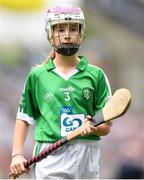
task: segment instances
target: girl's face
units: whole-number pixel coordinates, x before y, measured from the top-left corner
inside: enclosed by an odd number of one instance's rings
[[[53,42],[54,46],[58,46],[63,45],[63,46],[68,45],[77,45],[81,43],[82,39],[82,37],[80,33],[81,32],[81,28],[79,24],[77,23],[61,23],[63,24],[58,24],[53,26]]]

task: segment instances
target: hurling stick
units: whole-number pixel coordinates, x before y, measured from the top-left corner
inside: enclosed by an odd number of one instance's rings
[[[95,127],[101,124],[107,122],[105,121],[113,120],[123,115],[128,109],[130,105],[131,101],[131,94],[129,90],[124,88],[116,90],[112,97],[110,98],[101,111],[97,113],[94,117],[90,118],[90,122],[89,120],[84,121],[84,122],[81,127],[72,132],[67,136],[67,140],[69,141],[69,140],[73,139],[79,135],[80,135],[81,131],[83,127],[88,125],[89,123]]]
[[[27,168],[33,164],[41,160],[54,151],[68,142],[73,139],[80,135],[81,133],[82,128],[83,128],[88,125],[98,126],[99,125],[110,120],[112,120],[117,118],[121,116],[126,112],[129,107],[131,100],[131,94],[129,90],[124,88],[122,89],[118,89],[109,100],[105,105],[103,109],[93,117],[89,119],[88,117],[81,126],[63,138],[55,142],[55,143],[44,149],[37,155],[33,157],[26,162],[24,164],[25,168]],[[9,176],[10,179],[15,179],[15,178],[12,173]]]

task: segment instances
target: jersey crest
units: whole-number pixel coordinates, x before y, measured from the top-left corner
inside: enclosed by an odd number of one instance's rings
[[[92,93],[93,93],[91,89],[87,87],[83,88],[83,96],[86,101],[87,101],[92,97]]]

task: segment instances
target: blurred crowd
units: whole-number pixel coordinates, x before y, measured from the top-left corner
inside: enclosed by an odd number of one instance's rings
[[[87,19],[87,26],[86,39],[81,49],[80,53],[86,55],[89,59],[91,63],[100,67],[105,71],[111,84],[112,92],[119,88],[126,87],[132,92],[132,103],[127,113],[113,122],[112,131],[108,136],[102,138],[100,144],[102,152],[100,178],[105,179],[140,179],[144,178],[144,110],[143,106],[144,98],[143,94],[144,90],[143,81],[144,54],[143,50],[144,46],[144,38],[141,32],[140,35],[128,29],[118,21],[109,17],[103,16],[103,11],[96,11],[90,6],[86,6],[78,1],[85,10]],[[17,29],[20,28],[17,32],[21,31],[22,29],[27,30],[26,22],[29,18],[19,14],[19,21],[16,14],[13,17],[13,12],[4,11],[2,20],[3,30],[1,34],[0,49],[0,178],[8,178],[9,168],[11,160],[12,141],[12,137],[14,129],[15,119],[18,104],[27,74],[32,67],[46,59],[48,52],[50,51],[46,36],[40,33],[45,30],[43,29],[39,32],[32,37],[33,31],[27,34],[27,39],[22,33],[22,40],[18,39],[14,41],[13,37],[11,42],[4,40],[9,38],[9,34],[5,34],[5,29],[10,30],[6,28],[13,22]],[[31,157],[34,144],[34,125],[30,129],[25,148],[25,157],[27,158]],[[97,2],[100,8],[102,2],[108,5],[108,1],[111,5],[112,0],[104,0],[100,1],[86,1],[93,5]],[[35,27],[33,22],[30,28],[32,30],[33,27],[38,28],[39,24],[38,19],[41,20],[42,16],[35,16],[32,13],[34,21],[38,23]],[[24,24],[21,29],[18,25],[19,22],[23,22]],[[24,178],[31,178],[31,175],[25,175]],[[31,38],[37,40],[29,43]],[[10,16],[11,22],[4,21],[9,19]],[[138,5],[133,3],[133,7]],[[130,0],[126,0],[129,4]],[[117,5],[117,8],[122,6]],[[112,6],[108,6],[109,9]],[[31,21],[28,25],[30,26]]]

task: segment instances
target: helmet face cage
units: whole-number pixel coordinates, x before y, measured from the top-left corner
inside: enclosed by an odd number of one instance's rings
[[[66,6],[68,7],[58,7],[49,9],[47,13],[45,29],[47,34],[48,39],[50,43],[55,49],[57,52],[65,56],[70,56],[76,53],[78,50],[84,36],[85,24],[84,14],[83,13],[80,8],[76,7]],[[79,33],[76,35],[75,36],[75,42],[68,44],[63,45],[61,41],[61,37],[64,36],[68,38],[69,39],[71,38],[71,34],[69,34],[69,30],[72,23],[76,25]],[[58,33],[58,35],[54,37],[54,27],[57,27],[58,30],[60,26],[60,24],[66,24],[68,28],[68,34],[66,34],[62,35]],[[57,38],[59,42],[57,46],[55,43],[55,39]]]

